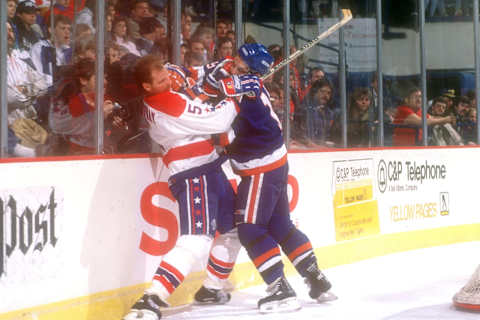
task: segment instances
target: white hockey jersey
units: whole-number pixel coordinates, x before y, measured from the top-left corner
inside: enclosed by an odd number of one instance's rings
[[[219,155],[214,146],[214,142],[211,135],[228,131],[235,117],[239,111],[238,106],[233,99],[225,99],[215,106],[202,103],[198,99],[192,100],[183,94],[169,91],[144,98],[144,116],[149,124],[149,134],[154,141],[159,144],[162,150],[164,164],[169,168],[171,175],[173,175],[197,168],[205,167],[219,159]]]

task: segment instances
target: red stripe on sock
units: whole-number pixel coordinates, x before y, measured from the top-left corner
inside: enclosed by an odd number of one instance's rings
[[[171,294],[174,292],[175,288],[165,277],[161,276],[155,275],[153,279],[158,281],[164,286],[167,291]]]
[[[213,263],[221,267],[226,268],[232,269],[233,268],[235,263],[234,262],[232,263],[225,262],[217,259],[212,255],[210,255],[210,259],[211,259]]]
[[[230,274],[231,273],[223,274],[218,272],[209,265],[207,267],[208,272],[209,272],[220,279],[227,279]]]
[[[275,247],[271,249],[255,259],[254,258],[254,263],[257,268],[263,264],[265,262],[274,256],[278,255],[278,256],[280,255],[280,251],[278,247]]]
[[[312,249],[311,243],[309,242],[307,242],[296,249],[288,255],[289,260],[292,261],[305,252]]]
[[[175,268],[171,265],[164,261],[162,261],[160,265],[160,267],[165,269],[169,272],[173,274],[180,282],[183,282],[184,278],[183,274],[181,273]]]

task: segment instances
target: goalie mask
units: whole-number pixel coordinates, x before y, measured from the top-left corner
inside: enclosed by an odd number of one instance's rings
[[[252,70],[262,75],[268,72],[273,63],[274,59],[263,45],[258,43],[254,43],[252,44],[244,44],[239,48],[238,53],[241,58],[248,66]]]

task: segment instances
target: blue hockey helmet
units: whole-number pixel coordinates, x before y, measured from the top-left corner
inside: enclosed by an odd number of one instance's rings
[[[268,72],[273,63],[274,59],[263,45],[258,43],[248,43],[243,45],[239,48],[238,53],[242,60],[247,64],[250,69],[263,75]]]

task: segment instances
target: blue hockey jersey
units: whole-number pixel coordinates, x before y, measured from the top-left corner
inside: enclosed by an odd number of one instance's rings
[[[231,143],[226,147],[227,153],[231,161],[232,167],[235,173],[243,176],[248,175],[252,175],[273,170],[283,165],[287,162],[287,150],[285,146],[281,129],[281,123],[272,108],[268,91],[264,87],[260,95],[254,98],[244,96],[240,98],[240,110],[232,125],[233,132],[235,137]]]

